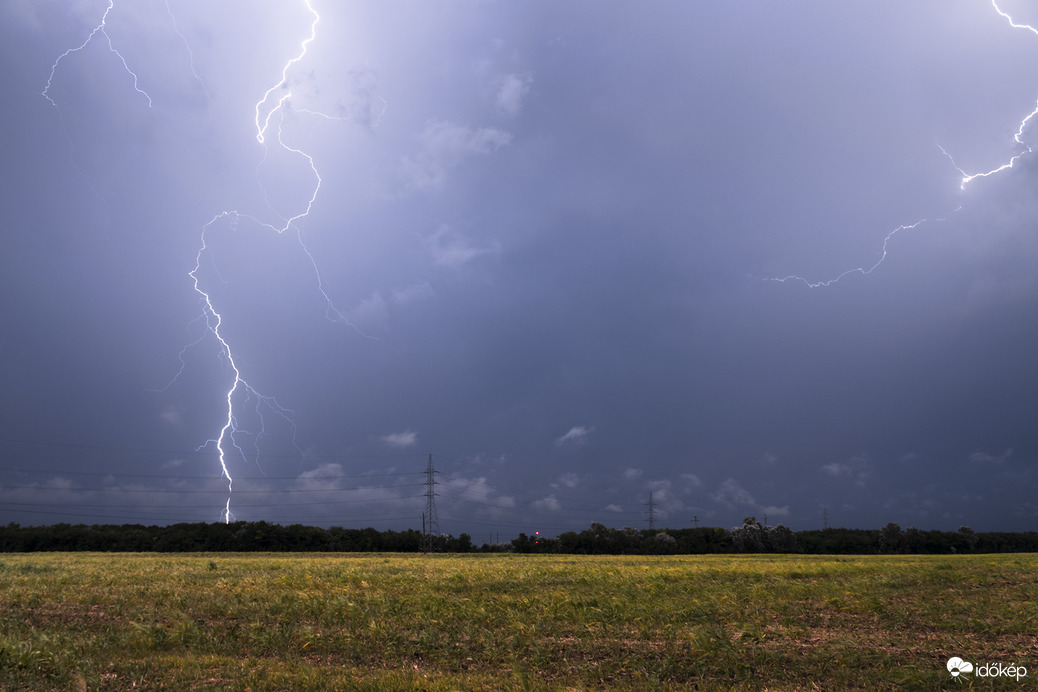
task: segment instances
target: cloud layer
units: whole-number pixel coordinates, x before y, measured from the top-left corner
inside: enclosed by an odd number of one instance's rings
[[[0,522],[216,520],[227,502],[224,469],[234,478],[231,508],[239,518],[415,528],[433,488],[444,530],[477,538],[586,528],[593,521],[644,528],[650,492],[661,522],[735,527],[749,513],[801,529],[830,525],[1011,530],[1035,522],[1038,310],[1034,124],[1013,136],[1034,105],[1038,36],[1012,26],[988,4],[902,3],[660,3],[651,9],[624,2],[412,6],[324,3],[313,40],[295,64],[313,20],[302,4],[286,3],[259,14],[243,2],[170,4],[173,15],[117,2],[92,42],[105,3],[15,0],[0,6],[8,106],[0,136],[8,170],[0,267],[0,353],[7,368],[0,400]],[[257,102],[277,109],[262,144],[256,138]],[[964,172],[991,171],[1019,154],[1012,168],[960,187]],[[213,308],[207,311],[189,273],[195,264]],[[233,365],[211,330],[216,322],[236,354]],[[214,442],[230,423],[223,463]]]

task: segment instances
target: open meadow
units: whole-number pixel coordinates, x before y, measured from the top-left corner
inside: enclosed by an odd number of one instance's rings
[[[1033,689],[1038,669],[1038,555],[911,556],[629,556],[325,554],[163,554],[31,553],[0,555],[0,689],[450,690],[455,689],[958,689],[962,683],[985,689]],[[949,674],[945,663],[955,655],[971,662],[1026,666],[1031,674],[1022,680]]]

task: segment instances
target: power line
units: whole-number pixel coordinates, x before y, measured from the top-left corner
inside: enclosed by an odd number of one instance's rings
[[[338,505],[350,505],[365,502],[382,502],[423,497],[420,493],[419,495],[403,495],[375,498],[365,498],[349,500],[315,501],[288,503],[253,503],[236,505],[239,509],[248,508],[308,507],[313,506]],[[212,505],[156,504],[149,503],[142,505],[119,504],[120,509],[204,509]],[[46,507],[53,506],[54,502],[3,502],[1,506],[14,508],[31,507]],[[62,503],[61,508],[98,509],[110,509],[112,504]]]
[[[214,494],[227,495],[227,489],[211,490],[189,489],[154,489],[144,488],[140,489],[126,488],[72,488],[50,487],[35,485],[11,485],[5,484],[0,487],[0,491],[9,489],[34,490],[55,493],[83,493],[87,492],[100,493],[153,494]],[[346,488],[328,488],[247,490],[234,490],[233,495],[288,493],[352,492],[367,490],[415,487],[427,485],[424,483],[376,486],[366,486]]]
[[[423,539],[429,547],[439,546],[442,532],[436,497],[442,496],[456,512],[460,510],[472,516],[447,517],[453,529],[456,523],[508,527],[528,527],[536,510],[538,529],[570,530],[596,522],[637,521],[634,514],[644,515],[645,510],[621,510],[616,505],[588,507],[570,505],[544,507],[538,503],[548,491],[525,487],[524,481],[543,478],[497,468],[483,469],[492,478],[498,474],[514,480],[511,487],[487,481],[487,477],[469,478],[453,473],[440,482],[433,454],[428,454],[426,470],[306,476],[258,476],[236,479],[234,495],[252,504],[238,505],[237,509],[251,518],[284,520],[283,509],[313,507],[314,514],[301,519],[327,521],[327,514],[351,504],[371,508],[368,520],[375,522],[389,520],[380,513],[399,513],[409,502],[425,496]],[[50,470],[22,466],[0,467],[0,476],[22,482],[14,484],[0,483],[0,507],[14,513],[113,518],[113,510],[157,518],[180,512],[164,520],[173,522],[211,513],[210,497],[226,494],[221,478],[211,475],[199,476],[170,474],[167,467],[155,469],[160,473],[112,473],[94,470]],[[0,438],[0,442],[96,449],[129,449],[66,443],[34,443]],[[650,492],[648,509],[649,528],[655,530],[659,506]],[[353,458],[415,458],[414,453],[348,457]],[[394,480],[414,480],[419,473],[425,474],[424,482],[398,483]],[[370,497],[374,490],[393,490],[393,494]],[[290,486],[301,480],[311,481],[298,488],[265,486]],[[383,478],[388,484],[364,485]],[[58,484],[46,474],[63,479]],[[154,496],[168,493],[166,501]],[[418,494],[417,486],[425,486],[423,494]],[[389,469],[399,468],[392,461]]]
[[[207,451],[207,447],[201,447],[189,450],[174,450],[151,447],[135,447],[112,445],[101,445],[84,443],[47,440],[28,440],[8,438],[0,438],[0,444],[16,444],[29,446],[86,449],[98,451],[109,451],[132,452],[178,456],[187,456],[204,455],[215,456],[217,452]],[[264,453],[260,457],[275,459],[292,459],[307,458],[344,460],[353,459],[382,459],[389,458],[412,459],[419,457],[419,453],[353,454],[325,454],[321,453],[271,454]]]
[[[209,507],[199,507],[191,508],[221,515],[218,519],[208,520],[187,520],[182,513],[174,515],[152,514],[134,515],[128,514],[98,514],[94,512],[68,512],[56,510],[41,510],[19,509],[20,513],[49,516],[76,517],[84,517],[92,520],[101,519],[116,519],[138,523],[150,521],[167,521],[175,523],[225,523],[222,517],[223,507],[214,505]],[[292,521],[311,521],[318,519],[325,523],[333,518],[325,516],[295,516],[291,515],[283,516],[279,515],[277,523]],[[367,522],[372,520],[370,516],[336,516],[333,520],[337,522],[348,521]],[[408,520],[411,516],[379,516],[376,521],[383,522]]]
[[[96,471],[52,470],[35,468],[31,469],[20,467],[5,468],[0,466],[0,472],[35,474],[50,474],[64,476],[97,476],[127,478],[141,478],[187,480],[222,479],[221,475],[190,475],[124,473],[114,474],[110,472]],[[266,476],[256,477],[251,480],[327,480],[343,478],[373,478],[418,475],[423,472],[400,472],[373,474],[336,474],[304,476],[300,475],[290,476]]]

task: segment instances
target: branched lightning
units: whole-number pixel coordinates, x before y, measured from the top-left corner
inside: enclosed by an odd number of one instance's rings
[[[1013,167],[1023,156],[1033,153],[1032,147],[1024,141],[1023,135],[1031,120],[1038,116],[1038,101],[1035,108],[1022,119],[1013,137],[1014,143],[1023,149],[1012,156],[1004,163],[988,171],[969,173],[959,166],[949,152],[938,143],[937,147],[961,176],[959,189],[964,192],[967,186],[976,179],[994,176]],[[769,280],[780,282],[798,281],[810,288],[826,287],[836,283],[848,275],[857,273],[866,276],[881,265],[888,255],[888,244],[893,237],[902,231],[914,229],[925,223],[945,221],[944,217],[932,219],[922,219],[912,224],[899,226],[887,234],[883,239],[881,256],[870,268],[860,267],[847,270],[832,279],[813,282],[799,275],[788,275],[784,277],[774,277]],[[996,0],[991,0],[991,4],[997,13],[1006,20],[1012,28],[1026,30],[1038,36],[1038,29],[1028,24],[1019,24],[1007,13],[1000,8]],[[951,212],[960,211],[961,206]]]
[[[870,274],[884,262],[888,254],[888,244],[892,238],[902,231],[915,229],[928,220],[922,219],[912,224],[899,226],[887,234],[882,243],[882,252],[880,258],[870,268],[862,266],[847,270],[831,279],[812,282],[798,275],[788,275],[784,277],[776,277],[769,279],[777,282],[798,281],[803,283],[810,288],[826,287],[836,283],[848,275],[857,273],[865,276]]]
[[[271,138],[281,150],[305,160],[315,181],[302,211],[285,218],[267,204],[269,211],[278,219],[277,223],[265,222],[253,215],[234,210],[220,211],[202,226],[199,245],[193,266],[187,275],[201,303],[202,313],[196,320],[205,326],[202,334],[183,347],[179,354],[180,368],[164,389],[168,389],[179,379],[186,366],[185,354],[212,336],[217,345],[219,357],[229,368],[232,380],[223,397],[225,413],[216,434],[198,446],[198,450],[215,447],[222,477],[227,480],[227,498],[220,517],[227,523],[233,518],[230,506],[233,480],[228,463],[232,450],[247,461],[249,457],[242,445],[245,437],[251,438],[257,464],[259,460],[258,443],[266,433],[265,413],[272,413],[282,418],[291,429],[293,446],[303,455],[295,439],[296,428],[291,410],[283,406],[273,397],[261,393],[245,379],[231,343],[223,331],[224,317],[215,305],[211,294],[202,284],[200,273],[206,258],[212,258],[208,235],[218,221],[226,221],[232,229],[243,219],[280,235],[293,228],[300,247],[308,259],[315,276],[317,289],[326,301],[326,315],[329,320],[346,324],[363,336],[372,339],[353,324],[328,295],[316,258],[304,241],[298,222],[309,215],[321,189],[322,179],[312,155],[286,141],[284,127],[286,111],[291,110],[290,70],[306,57],[310,44],[315,40],[320,17],[310,0],[302,0],[312,18],[309,33],[300,43],[299,52],[284,64],[278,81],[265,92],[255,105],[256,141],[266,149]],[[108,19],[116,0],[109,1],[99,22],[80,45],[66,50],[53,63],[42,95],[61,112],[50,93],[55,75],[64,59],[84,49],[100,35],[105,39],[109,50],[119,58],[126,72],[132,77],[134,89],[146,98],[151,108],[152,97],[140,87],[137,75],[114,45],[106,30]],[[180,38],[191,59],[191,72],[209,96],[207,87],[195,68],[194,57],[187,39],[180,31],[168,0],[164,2],[175,32]],[[250,405],[260,428],[252,433],[240,425],[239,411]],[[343,120],[314,111],[299,109],[298,111],[328,119]]]
[[[226,415],[217,436],[205,442],[201,447],[214,445],[217,451],[221,470],[228,483],[228,495],[223,516],[224,521],[231,522],[230,499],[233,482],[227,463],[228,445],[232,446],[244,459],[245,455],[235,436],[247,432],[239,428],[236,412],[236,396],[242,389],[246,398],[255,397],[257,415],[265,407],[290,423],[294,435],[295,427],[291,420],[291,411],[283,407],[272,397],[260,393],[243,378],[230,344],[221,332],[222,316],[216,309],[210,295],[200,284],[198,275],[204,255],[208,252],[207,233],[217,220],[230,218],[234,224],[241,219],[247,219],[279,235],[294,227],[298,243],[308,259],[315,274],[318,289],[326,302],[326,314],[332,321],[340,321],[367,337],[336,306],[326,291],[315,257],[303,240],[302,231],[296,223],[310,214],[321,188],[322,179],[312,156],[301,149],[288,144],[284,137],[284,116],[292,95],[289,85],[289,74],[292,68],[306,57],[309,45],[315,40],[320,17],[309,0],[303,1],[312,18],[309,35],[301,42],[299,53],[287,61],[282,69],[279,81],[269,88],[255,105],[256,141],[266,147],[270,128],[274,127],[278,148],[306,160],[314,179],[314,185],[302,211],[282,220],[278,225],[261,221],[251,215],[235,211],[220,212],[203,227],[200,246],[195,258],[195,265],[189,273],[194,291],[201,297],[207,330],[218,342],[221,356],[227,361],[233,375],[233,380],[225,395]],[[262,437],[265,428],[261,414],[259,418],[262,427],[255,439]]]
[[[1013,167],[1016,162],[1024,156],[1033,152],[1032,148],[1022,139],[1024,131],[1030,122],[1038,113],[1038,101],[1035,108],[1021,120],[1014,137],[1015,143],[1024,149],[1020,152],[1014,155],[1006,162],[989,171],[970,174],[966,172],[956,164],[952,156],[942,147],[938,145],[943,154],[949,159],[954,167],[962,176],[960,184],[960,190],[964,190],[969,183],[978,178],[990,177]],[[1011,16],[999,7],[996,0],[992,0],[992,5],[998,14],[1007,20],[1011,27],[1028,31],[1038,36],[1038,29],[1029,25],[1016,23]]]
[[[83,50],[100,34],[105,38],[109,51],[118,57],[125,70],[132,78],[135,91],[145,96],[150,109],[153,104],[150,95],[139,87],[139,81],[137,75],[129,66],[125,58],[114,46],[111,39],[106,30],[108,18],[114,7],[114,0],[109,0],[105,10],[99,22],[89,33],[86,38],[80,45],[70,48],[56,58],[52,64],[45,86],[41,94],[57,111],[62,130],[67,138],[71,151],[75,150],[73,140],[66,127],[65,118],[60,106],[51,96],[50,92],[53,85],[53,81],[61,63],[70,56]],[[110,219],[108,202],[95,185],[90,175],[77,163],[73,161],[73,167],[81,176],[86,184],[101,204],[105,220],[104,227],[107,234]]]
[[[228,523],[234,518],[229,508],[233,486],[233,480],[228,467],[227,455],[229,451],[225,445],[229,444],[246,460],[247,456],[236,436],[249,433],[240,427],[236,413],[235,400],[240,388],[244,392],[245,404],[251,396],[256,398],[256,411],[262,428],[254,437],[255,442],[264,434],[265,424],[262,412],[263,406],[287,421],[293,432],[293,444],[299,449],[295,441],[295,425],[291,417],[292,411],[280,405],[277,400],[258,391],[243,378],[230,344],[221,332],[223,317],[216,309],[209,294],[200,286],[198,273],[201,268],[202,258],[209,251],[205,231],[217,221],[230,216],[235,223],[238,216],[236,212],[221,212],[207,223],[202,233],[202,244],[196,255],[195,266],[188,274],[192,281],[194,291],[201,297],[203,304],[203,318],[207,329],[201,338],[186,346],[185,350],[201,342],[206,334],[212,334],[218,343],[220,356],[225,360],[233,374],[233,380],[225,395],[226,415],[218,435],[205,441],[198,449],[215,446],[222,474],[227,481],[228,494],[223,513],[223,520]],[[182,372],[184,361],[184,349],[180,355]]]
[[[269,128],[271,118],[275,112],[280,111],[291,95],[288,85],[288,73],[292,66],[300,61],[305,57],[309,45],[316,38],[316,27],[320,20],[319,14],[313,9],[310,0],[304,0],[307,8],[313,17],[310,29],[310,35],[301,43],[299,55],[289,60],[284,66],[281,73],[281,80],[269,88],[255,106],[255,121],[257,133],[256,137],[258,142],[264,143],[267,129]],[[279,89],[285,90],[280,98],[276,99],[276,105],[270,107],[265,116],[261,116],[261,110],[266,107],[274,92]]]
[[[207,101],[211,101],[211,97],[205,82],[197,72],[194,61],[194,54],[187,39],[180,30],[174,14],[168,0],[165,0],[165,4],[166,10],[174,30],[174,31],[180,39],[189,57],[190,65],[192,74],[195,79],[201,86],[206,96]]]
[[[132,77],[134,89],[147,99],[149,107],[153,105],[151,97],[147,92],[140,88],[138,76],[129,66],[125,58],[114,46],[111,39],[106,30],[106,26],[109,14],[114,7],[114,0],[109,0],[107,7],[101,19],[81,45],[67,50],[54,61],[44,89],[42,95],[53,105],[57,108],[57,104],[49,94],[56,71],[62,61],[70,55],[85,49],[99,33],[105,38],[109,51],[119,58],[126,72]]]
[[[1021,138],[1028,123],[1038,114],[1038,102],[1035,109],[1022,120],[1018,129],[1014,136],[1014,141],[1025,149],[1021,152],[1012,156],[1009,160],[997,167],[985,172],[970,174],[957,165],[949,152],[939,145],[938,147],[944,155],[948,158],[952,165],[962,176],[960,184],[960,190],[965,190],[967,185],[975,179],[993,176],[1007,169],[1011,169],[1018,160],[1024,156],[1033,152],[1032,148]]]

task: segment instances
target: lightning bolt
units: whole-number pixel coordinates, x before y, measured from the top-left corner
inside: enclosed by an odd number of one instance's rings
[[[199,274],[204,256],[209,252],[207,234],[216,221],[229,218],[234,225],[244,218],[280,235],[293,228],[298,244],[308,259],[313,270],[319,292],[326,301],[326,318],[344,323],[366,338],[373,338],[361,331],[335,304],[325,289],[324,282],[315,257],[303,239],[302,230],[297,223],[309,215],[318,196],[323,182],[313,157],[305,151],[286,142],[284,135],[284,121],[286,110],[291,110],[290,70],[306,57],[310,45],[316,38],[320,16],[309,0],[303,2],[312,19],[309,34],[300,44],[299,53],[284,64],[278,81],[271,86],[255,104],[255,138],[260,145],[266,147],[272,128],[277,147],[306,161],[315,181],[303,210],[275,224],[261,221],[254,216],[237,211],[223,211],[216,215],[203,227],[200,246],[195,258],[195,265],[188,275],[203,304],[203,315],[207,332],[216,338],[220,353],[233,374],[233,381],[225,394],[226,414],[217,436],[206,441],[199,449],[212,445],[216,448],[222,475],[227,481],[228,494],[222,519],[229,523],[232,519],[230,504],[233,482],[227,463],[228,446],[232,447],[245,459],[245,454],[237,440],[238,435],[247,432],[239,428],[236,401],[241,391],[246,401],[254,396],[259,420],[263,426],[262,409],[269,410],[288,421],[293,430],[293,445],[302,454],[294,439],[295,426],[291,419],[291,411],[283,407],[272,397],[260,393],[244,379],[230,343],[221,332],[223,318],[214,305],[210,294],[200,284]],[[329,119],[339,119],[319,113],[307,111]],[[263,428],[255,438],[263,437]],[[275,216],[281,215],[271,209]]]
[[[44,87],[41,94],[57,111],[61,128],[69,144],[70,153],[75,151],[74,141],[66,126],[65,116],[61,108],[51,95],[53,81],[62,62],[87,48],[99,35],[103,37],[109,51],[118,58],[127,74],[132,78],[134,90],[146,98],[149,108],[153,106],[152,98],[147,92],[140,88],[138,76],[130,67],[126,59],[115,47],[107,31],[107,21],[114,8],[114,0],[109,0],[99,23],[90,31],[84,41],[79,45],[68,49],[54,60]],[[105,235],[108,234],[110,219],[108,202],[95,185],[94,181],[73,157],[72,166],[79,174],[87,186],[98,200],[103,210]]]
[[[1032,148],[1022,139],[1024,131],[1030,122],[1038,113],[1038,101],[1035,108],[1022,119],[1013,138],[1017,145],[1023,148],[1021,152],[1012,156],[1009,160],[997,167],[988,171],[971,174],[966,172],[956,164],[953,157],[942,147],[938,145],[940,149],[962,176],[960,184],[960,190],[965,190],[968,184],[978,178],[990,177],[1013,167],[1016,162],[1024,156],[1033,152]],[[1038,29],[1029,25],[1016,23],[1013,18],[999,7],[996,0],[992,0],[992,5],[996,12],[1006,20],[1012,28],[1026,30],[1038,36]]]
[[[205,225],[202,236],[202,244],[196,255],[194,267],[188,274],[192,281],[194,291],[199,295],[203,303],[203,318],[206,328],[201,338],[185,347],[180,353],[181,369],[168,386],[177,380],[184,367],[184,350],[200,343],[210,333],[218,343],[220,355],[226,362],[233,374],[233,380],[225,395],[226,416],[217,436],[206,441],[195,450],[201,450],[211,445],[216,447],[220,468],[223,476],[227,481],[227,496],[222,518],[227,524],[234,519],[229,506],[234,483],[228,467],[228,444],[232,447],[247,461],[247,456],[236,436],[249,433],[239,426],[236,411],[236,397],[241,389],[244,394],[245,403],[254,396],[256,400],[256,412],[262,427],[255,439],[261,438],[265,430],[265,425],[262,410],[264,406],[286,420],[292,428],[293,434],[292,444],[302,453],[295,441],[295,426],[291,417],[292,411],[282,406],[272,397],[260,393],[243,378],[230,344],[221,332],[223,317],[216,309],[208,292],[201,287],[198,274],[204,257],[209,250],[205,232],[218,220],[230,217],[235,224],[239,218],[237,212],[221,212]]]
[[[180,30],[175,16],[169,3],[169,0],[165,0],[165,5],[166,11],[175,32],[180,39],[189,57],[191,71],[194,78],[201,86],[206,96],[207,101],[211,102],[211,96],[205,82],[197,72],[194,61],[194,54],[187,39]]]
[[[1013,137],[1014,141],[1022,150],[1012,156],[1004,163],[990,170],[976,173],[968,173],[956,163],[953,156],[938,143],[937,147],[961,176],[959,189],[964,192],[968,185],[975,180],[994,176],[1012,168],[1023,157],[1034,152],[1032,147],[1024,141],[1023,135],[1029,124],[1038,114],[1038,101],[1035,108],[1022,119]],[[833,278],[813,282],[799,275],[789,275],[782,277],[770,277],[771,281],[783,282],[792,281],[801,282],[809,288],[827,287],[836,283],[851,274],[869,275],[884,262],[888,255],[888,245],[892,238],[902,231],[913,230],[928,222],[932,223],[946,221],[945,217],[931,219],[924,218],[912,224],[901,225],[889,232],[883,239],[880,257],[875,263],[867,268],[863,266],[847,270]],[[1030,25],[1017,23],[1012,16],[1000,8],[996,0],[991,0],[992,6],[997,13],[1006,20],[1012,28],[1026,30],[1038,36],[1038,29]],[[960,204],[952,213],[958,212],[962,208]]]
[[[149,106],[152,107],[153,103],[149,94],[140,88],[138,76],[129,66],[125,58],[114,46],[111,39],[106,30],[108,17],[114,6],[114,0],[109,0],[105,11],[100,21],[89,34],[82,44],[76,47],[68,49],[57,58],[52,65],[45,87],[41,94],[57,109],[58,105],[52,98],[49,93],[57,70],[61,62],[73,54],[83,50],[91,43],[98,34],[103,36],[107,44],[109,51],[119,58],[126,72],[132,77],[134,89],[146,98]]]
[[[780,282],[798,281],[803,283],[810,288],[826,287],[837,283],[845,277],[856,273],[866,276],[870,274],[884,262],[888,255],[888,245],[891,239],[899,233],[906,230],[913,230],[928,220],[922,219],[912,224],[899,226],[888,233],[883,240],[881,256],[874,264],[868,267],[861,266],[846,270],[834,278],[812,282],[805,278],[797,275],[788,275],[784,277],[774,277],[769,280]]]
[[[227,481],[227,498],[221,514],[222,521],[232,522],[231,501],[233,481],[229,466],[230,454],[236,454],[248,462],[243,440],[249,436],[256,451],[254,458],[259,463],[258,443],[266,433],[265,414],[273,414],[283,419],[290,427],[293,447],[303,456],[303,452],[296,442],[296,429],[291,410],[283,406],[273,397],[262,393],[246,380],[229,338],[224,334],[224,315],[218,310],[210,291],[205,288],[200,274],[207,259],[213,261],[209,237],[219,222],[227,222],[232,230],[245,220],[280,236],[291,228],[313,271],[317,289],[326,302],[326,317],[331,321],[344,323],[366,338],[371,338],[350,321],[329,296],[315,256],[305,242],[298,222],[309,215],[321,189],[322,179],[312,155],[286,141],[284,128],[286,111],[310,114],[332,120],[345,120],[311,110],[293,109],[291,103],[290,73],[294,67],[306,58],[309,47],[316,38],[320,16],[309,0],[302,1],[312,19],[308,35],[301,41],[298,53],[285,62],[278,79],[255,104],[255,134],[257,142],[265,148],[274,146],[305,161],[313,177],[313,186],[300,211],[286,217],[273,210],[268,199],[267,208],[279,221],[271,223],[237,210],[220,211],[202,226],[199,246],[194,258],[194,264],[187,276],[201,304],[201,315],[193,321],[203,324],[202,334],[183,347],[179,354],[180,368],[162,391],[172,386],[180,377],[186,366],[185,354],[211,337],[216,342],[218,356],[230,371],[231,381],[223,396],[225,414],[215,435],[198,446],[196,451],[211,447],[215,448],[222,478]],[[109,17],[114,8],[115,0],[109,0],[100,20],[81,44],[65,51],[53,63],[42,94],[61,114],[61,110],[51,93],[54,78],[63,61],[83,50],[93,41],[103,38],[110,52],[117,56],[133,82],[133,88],[153,106],[151,96],[140,87],[138,76],[114,45],[106,30]],[[179,29],[169,1],[165,0],[165,6],[174,30],[190,56],[192,74],[209,96],[205,83],[196,71],[190,45]],[[253,432],[242,427],[241,411],[251,403],[253,419],[258,420],[259,429]],[[259,177],[257,168],[257,179],[263,194],[268,195]]]

